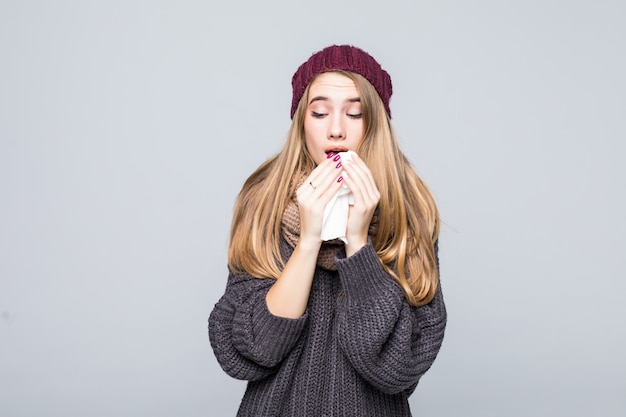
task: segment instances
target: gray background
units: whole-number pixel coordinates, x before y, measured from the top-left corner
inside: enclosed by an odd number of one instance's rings
[[[4,417],[43,416],[233,416],[245,386],[222,373],[209,347],[206,326],[208,314],[226,286],[226,250],[232,205],[242,182],[258,164],[281,148],[289,125],[290,75],[312,53],[332,43],[351,43],[370,51],[392,75],[395,91],[390,104],[401,146],[434,192],[445,224],[441,236],[442,279],[449,312],[449,325],[441,354],[410,400],[416,416],[626,416],[625,250],[626,30],[626,4],[622,1],[544,1],[293,2],[233,2],[232,6],[215,6],[209,1],[0,1],[0,415]]]

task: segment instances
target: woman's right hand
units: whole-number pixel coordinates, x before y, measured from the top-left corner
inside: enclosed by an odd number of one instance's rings
[[[342,167],[339,154],[329,154],[326,160],[318,165],[305,180],[303,184],[297,189],[296,194],[300,216],[300,237],[299,242],[321,245],[321,234],[324,210],[328,203],[341,187],[343,178],[341,177]]]
[[[326,206],[342,185],[341,174],[342,170],[340,159],[335,154],[331,156],[318,165],[305,180],[303,184],[296,190],[296,196],[299,207],[300,221],[300,236],[297,244],[292,254],[280,275],[267,293],[266,300],[268,309],[273,315],[291,318],[300,318],[306,310],[318,254],[322,243],[321,234],[324,210]]]

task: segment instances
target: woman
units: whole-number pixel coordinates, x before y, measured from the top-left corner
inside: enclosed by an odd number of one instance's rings
[[[440,218],[431,194],[399,149],[390,123],[391,79],[374,58],[357,47],[333,45],[314,54],[293,74],[292,124],[283,150],[260,166],[246,181],[235,204],[228,255],[229,276],[226,291],[211,313],[209,320],[210,343],[223,370],[233,377],[249,381],[238,416],[411,416],[407,400],[435,359],[445,334],[446,312],[439,283],[437,247]],[[321,240],[326,206],[347,190],[351,195],[343,239]]]

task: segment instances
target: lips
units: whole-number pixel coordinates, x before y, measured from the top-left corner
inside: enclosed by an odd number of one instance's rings
[[[325,151],[326,154],[332,152],[336,153],[349,151],[348,150],[348,149],[344,147],[334,147],[330,148],[327,148]]]

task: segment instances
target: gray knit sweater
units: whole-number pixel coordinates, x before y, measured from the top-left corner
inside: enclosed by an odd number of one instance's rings
[[[372,246],[368,244],[348,259],[343,252],[336,257],[337,271],[316,268],[306,312],[301,318],[291,319],[274,316],[267,309],[265,296],[274,281],[230,273],[225,293],[215,306],[209,317],[209,334],[211,344],[218,361],[226,373],[235,378],[249,381],[238,413],[238,417],[298,417],[303,416],[380,417],[411,416],[407,399],[435,359],[442,343],[446,322],[446,310],[440,289],[429,305],[416,308],[407,303],[400,287],[383,269]],[[283,241],[280,248],[287,259],[294,250]]]

